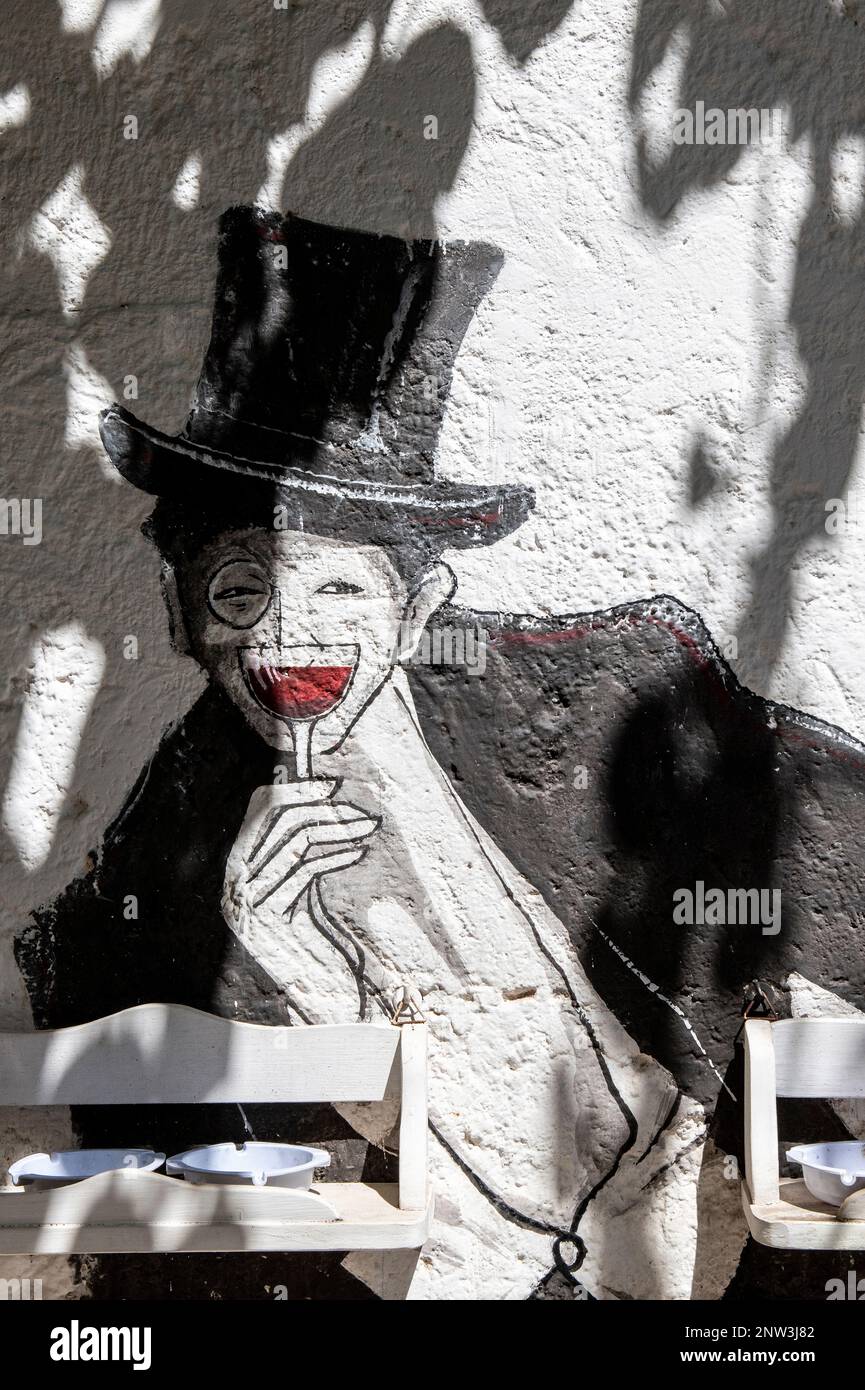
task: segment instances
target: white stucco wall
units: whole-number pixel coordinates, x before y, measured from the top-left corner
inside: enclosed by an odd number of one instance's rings
[[[216,217],[226,205],[269,196],[307,216],[351,220],[380,231],[404,232],[413,189],[393,190],[399,143],[369,144],[304,176],[302,158],[375,72],[385,85],[414,40],[447,19],[469,34],[476,85],[475,117],[464,158],[433,210],[442,237],[493,240],[506,252],[505,269],[465,340],[442,441],[441,471],[471,481],[520,479],[537,487],[537,512],[515,537],[455,562],[465,604],[536,612],[595,609],[662,591],[697,609],[744,679],[760,691],[865,735],[865,646],[859,607],[865,496],[857,454],[848,493],[863,513],[859,525],[809,543],[792,568],[792,608],[775,665],[766,663],[748,620],[753,560],[772,528],[771,453],[801,409],[808,376],[789,320],[801,225],[814,189],[815,141],[787,107],[770,142],[747,150],[716,186],[694,188],[663,226],[640,203],[636,138],[643,131],[653,160],[669,151],[690,31],[684,22],[636,113],[627,108],[637,0],[579,0],[522,66],[514,62],[480,5],[464,0],[395,0],[391,6],[321,5],[321,31],[309,6],[304,52],[281,47],[279,25],[291,20],[265,0],[162,6],[158,0],[64,0],[55,31],[36,32],[26,3],[12,5],[0,94],[0,160],[8,191],[2,209],[7,249],[1,291],[4,494],[43,500],[42,544],[0,536],[7,600],[0,619],[4,656],[3,939],[77,872],[164,727],[190,704],[201,677],[170,651],[153,554],[137,532],[149,503],[111,475],[96,434],[96,413],[137,377],[136,412],[162,428],[180,429],[208,331]],[[856,129],[841,130],[830,183],[840,229],[858,226],[865,158]],[[7,949],[0,979],[0,1012],[9,1022],[26,1018],[26,1005]],[[715,483],[699,505],[689,503],[690,455],[702,439]],[[138,140],[123,140],[123,119],[139,120]],[[138,659],[123,655],[127,636],[138,638]],[[859,47],[862,33],[848,25],[843,41]],[[803,94],[813,73],[802,58]]]
[[[441,471],[471,480],[522,478],[537,487],[538,508],[529,525],[494,551],[463,556],[458,567],[465,602],[535,611],[591,609],[666,590],[700,611],[742,675],[760,690],[865,735],[865,645],[858,620],[862,526],[817,540],[795,561],[792,605],[777,664],[768,670],[747,622],[751,561],[771,529],[770,461],[773,444],[796,417],[807,375],[787,320],[796,260],[796,238],[812,187],[813,155],[807,131],[794,139],[780,127],[768,143],[744,151],[733,173],[715,188],[694,190],[663,227],[639,202],[634,133],[644,128],[653,158],[669,150],[689,30],[683,24],[635,119],[626,104],[637,5],[578,3],[521,68],[476,4],[396,1],[378,38],[385,60],[395,63],[416,37],[448,18],[469,33],[478,89],[474,126],[453,187],[434,208],[442,236],[491,239],[506,251],[506,267],[465,342],[442,444]],[[95,412],[138,376],[138,411],[163,427],[180,428],[207,333],[215,219],[223,206],[271,191],[300,212],[325,217],[339,200],[376,230],[401,231],[385,167],[359,174],[355,190],[338,186],[346,171],[325,165],[295,193],[290,159],[362,82],[377,39],[363,6],[345,7],[345,25],[313,67],[309,94],[293,89],[282,113],[277,90],[292,62],[269,42],[286,17],[260,2],[229,7],[218,30],[192,7],[179,24],[151,3],[104,5],[67,2],[62,8],[66,52],[47,54],[39,91],[23,57],[16,83],[14,44],[6,59],[5,141],[12,188],[4,214],[13,233],[3,304],[7,399],[6,492],[43,497],[43,543],[29,549],[10,536],[1,543],[17,601],[5,609],[5,647],[13,697],[3,716],[12,754],[4,812],[18,888],[6,901],[12,913],[61,886],[94,839],[159,729],[187,704],[197,678],[169,654],[151,556],[136,530],[148,504],[112,478],[96,439]],[[836,165],[839,205],[855,218],[863,173],[862,150],[848,137]],[[689,456],[698,438],[705,442],[717,484],[697,507],[689,503]],[[58,742],[57,756],[27,760],[20,734],[48,718]],[[23,142],[45,183],[22,177],[16,141]],[[177,98],[187,60],[197,64],[195,99]],[[139,140],[121,138],[124,115],[138,115]],[[123,659],[125,634],[139,637],[140,660]],[[849,491],[865,512],[857,458]],[[80,797],[71,825],[67,798],[73,781]],[[35,62],[46,35],[31,41],[26,57]],[[85,733],[89,708],[100,733]]]

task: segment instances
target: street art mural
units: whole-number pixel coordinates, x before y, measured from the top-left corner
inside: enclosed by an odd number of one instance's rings
[[[826,1256],[778,1255],[747,1244],[739,1194],[742,1006],[757,982],[778,1012],[850,1010],[865,984],[860,932],[865,749],[835,729],[754,696],[737,685],[696,615],[672,597],[637,600],[606,612],[547,617],[466,611],[456,603],[459,550],[494,544],[521,526],[534,502],[518,481],[471,487],[438,476],[435,452],[459,345],[502,260],[490,245],[399,240],[237,206],[222,217],[213,332],[185,431],[169,438],[116,405],[101,417],[103,445],[122,476],[157,499],[146,528],[160,560],[173,641],[208,674],[206,692],[160,743],[92,857],[88,871],[20,931],[15,952],[39,1027],[68,1025],[149,1000],[173,1001],[256,1022],[324,1023],[422,1013],[431,1027],[431,1180],[437,1196],[433,1236],[421,1254],[99,1258],[86,1271],[94,1295],[267,1297],[277,1284],[295,1296],[417,1298],[717,1298],[745,1293],[819,1298]],[[387,1105],[290,1110],[262,1106],[74,1113],[82,1142],[107,1142],[112,1133],[171,1152],[195,1143],[254,1137],[319,1142],[334,1153],[333,1176],[384,1176],[394,1161],[394,1117]],[[816,1104],[790,1110],[797,1140],[849,1133],[856,1115]]]

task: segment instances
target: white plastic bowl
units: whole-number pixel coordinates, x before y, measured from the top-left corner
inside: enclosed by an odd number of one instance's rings
[[[793,1147],[788,1151],[787,1158],[801,1165],[806,1186],[811,1194],[825,1203],[838,1206],[850,1194],[865,1187],[865,1143],[853,1141],[843,1141]]]
[[[79,1150],[32,1154],[11,1164],[8,1172],[13,1184],[30,1183],[40,1188],[54,1187],[83,1179],[103,1172],[125,1169],[156,1171],[165,1161],[165,1154],[146,1149],[84,1149]]]
[[[171,1176],[180,1176],[193,1183],[249,1183],[257,1186],[270,1185],[308,1189],[315,1169],[330,1166],[330,1155],[324,1151],[308,1147],[256,1141],[250,1141],[238,1146],[232,1143],[212,1145],[189,1150],[169,1158],[165,1170]]]

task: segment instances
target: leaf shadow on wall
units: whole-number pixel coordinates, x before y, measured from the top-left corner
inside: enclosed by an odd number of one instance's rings
[[[794,270],[786,317],[804,370],[805,383],[792,420],[770,442],[766,466],[771,492],[771,531],[750,561],[750,595],[735,623],[740,642],[736,673],[751,689],[766,691],[781,656],[792,616],[794,574],[808,548],[838,544],[826,529],[828,501],[845,498],[857,449],[865,384],[865,357],[860,326],[865,295],[865,204],[860,187],[854,211],[841,214],[833,167],[844,142],[858,142],[859,178],[865,180],[861,143],[865,138],[862,68],[865,57],[865,15],[858,4],[839,6],[792,0],[641,0],[634,37],[629,100],[635,134],[640,200],[659,225],[673,224],[686,198],[719,187],[748,160],[759,157],[740,144],[672,144],[674,110],[669,110],[669,151],[661,157],[653,155],[638,111],[661,64],[683,41],[687,43],[674,100],[678,107],[694,113],[697,101],[721,110],[788,110],[791,141],[809,141],[812,178],[804,213],[794,233]],[[772,368],[778,332],[767,323],[761,348],[763,379],[743,384],[742,399],[754,401],[762,423],[772,418]],[[760,191],[764,205],[761,256],[773,235],[773,193],[769,185]],[[782,140],[781,132],[773,128],[771,140]]]
[[[7,902],[39,901],[85,864],[85,858],[165,725],[180,714],[201,685],[195,670],[171,653],[158,585],[158,561],[138,533],[152,502],[113,477],[95,433],[98,408],[114,397],[169,433],[181,427],[209,334],[217,220],[226,205],[253,201],[268,178],[268,143],[274,134],[302,119],[316,62],[366,22],[379,34],[389,10],[385,3],[277,11],[249,0],[230,6],[163,5],[155,46],[142,62],[124,58],[100,81],[91,60],[92,34],[63,33],[54,2],[11,6],[0,74],[0,91],[22,83],[30,91],[30,118],[0,139],[0,220],[9,254],[0,286],[0,312],[4,321],[3,384],[6,429],[1,446],[5,494],[43,499],[44,539],[40,546],[4,545],[6,606],[3,640],[12,686],[5,707],[3,782],[7,782],[32,644],[63,623],[78,622],[106,652],[106,675],[94,703],[48,860],[30,875],[9,854]],[[474,106],[474,78],[468,41],[455,26],[445,25],[418,40],[401,60],[376,64],[318,131],[315,142],[328,146],[331,121],[347,164],[370,167],[359,199],[348,176],[314,203],[326,183],[299,149],[303,177],[284,174],[285,201],[300,212],[383,231],[434,230],[434,202],[454,178],[469,136]],[[27,238],[30,221],[74,167],[94,225],[106,229],[110,245],[87,279],[82,303],[62,313],[55,269],[41,247],[42,228]],[[76,361],[97,383],[82,406],[87,439],[68,438],[67,410]],[[202,170],[196,206],[180,208],[170,195],[179,171],[193,150]],[[432,160],[422,126],[430,93],[420,77],[435,72],[439,138]],[[74,242],[82,209],[72,207],[60,234]],[[381,106],[380,123],[365,106],[364,89],[369,81]],[[138,661],[124,660],[123,643],[128,634],[138,638]],[[137,119],[138,139],[122,138],[127,115]],[[130,378],[136,395],[123,396]]]
[[[591,1198],[640,1215],[624,1236],[609,1223],[612,1289],[619,1255],[644,1279],[645,1297],[663,1297],[671,1279],[686,1271],[691,1230],[696,1233],[692,1296],[823,1297],[828,1256],[800,1252],[781,1262],[749,1243],[742,1257],[745,1228],[737,1190],[741,1162],[741,1060],[733,1043],[740,1029],[744,989],[756,978],[772,989],[780,1012],[791,1012],[791,973],[859,1008],[865,995],[865,903],[859,866],[865,853],[865,749],[838,729],[752,695],[737,682],[696,615],[671,598],[657,597],[597,613],[563,615],[555,621],[481,614],[489,638],[484,679],[455,682],[449,674],[424,669],[413,692],[432,751],[443,766],[459,769],[459,794],[481,825],[568,930],[590,985],[636,1045],[638,1057],[660,1061],[687,1107],[693,1129],[648,1118],[649,1150],[637,1148],[632,1130],[619,1156],[630,1207],[608,1165]],[[716,921],[694,909],[688,922],[674,918],[677,890],[697,891],[703,889],[779,892],[781,923],[738,908]],[[834,1133],[814,1106],[793,1116],[781,1115],[781,1138],[806,1143]],[[693,1168],[704,1131],[712,1143],[695,1186]],[[554,1274],[543,1285],[553,1295],[567,1292]],[[595,1125],[596,1138],[620,1140],[610,1128]],[[660,1259],[681,1235],[683,1254]],[[646,1218],[646,1197],[652,1198],[658,1225]],[[715,1152],[739,1158],[738,1172]],[[769,915],[779,900],[765,899]]]
[[[739,1165],[700,1169],[693,1297],[718,1281],[719,1192],[744,1175],[744,1070],[739,1033],[745,990],[754,979],[766,984],[775,1007],[783,1016],[792,1012],[791,976],[796,974],[860,1009],[865,989],[865,958],[857,946],[863,899],[856,865],[865,833],[860,810],[865,767],[861,748],[782,706],[769,705],[739,686],[713,655],[683,667],[672,680],[646,682],[612,741],[604,791],[608,876],[603,900],[587,931],[585,961],[594,984],[646,1053],[665,1063],[682,1092],[698,1099],[705,1108],[713,1150],[734,1157]],[[784,1259],[749,1239],[739,1260],[731,1233],[731,1283],[711,1296],[822,1299],[826,1279],[836,1272],[837,1252],[788,1252]],[[783,1102],[779,1108],[779,1137],[788,1143],[851,1137],[824,1102]],[[746,917],[729,892],[744,889],[766,890],[765,915]],[[719,921],[696,907],[699,885],[724,892]],[[673,912],[682,888],[695,894],[686,921]]]
[[[398,59],[377,54],[391,0],[360,0],[279,10],[258,0],[212,5],[199,0],[162,0],[154,42],[135,53],[103,51],[98,73],[93,46],[114,13],[108,2],[94,8],[89,29],[77,28],[54,0],[11,0],[5,7],[0,92],[26,88],[28,113],[0,134],[0,227],[8,254],[0,275],[4,430],[0,458],[6,495],[44,500],[44,540],[26,549],[4,537],[5,622],[0,630],[10,674],[3,706],[2,782],[8,783],[34,644],[71,621],[106,652],[106,674],[92,704],[45,861],[28,870],[7,839],[3,846],[5,899],[12,928],[92,863],[91,852],[168,723],[180,716],[201,688],[200,675],[170,650],[155,557],[138,533],[151,502],[111,477],[94,428],[99,406],[119,398],[156,426],[175,432],[183,421],[209,333],[217,219],[227,205],[257,201],[261,188],[279,183],[282,203],[304,215],[409,236],[434,234],[436,200],[454,184],[471,132],[476,102],[470,41],[456,24],[443,23],[414,39]],[[488,0],[489,17],[513,60],[522,63],[568,11],[562,0],[544,8]],[[339,103],[311,128],[306,117],[319,62],[366,42],[370,52]],[[301,130],[301,142],[285,168],[274,164],[274,141],[292,127]],[[76,671],[51,694],[51,716],[62,725],[65,697],[75,696]],[[195,170],[192,194],[179,189],[178,176],[187,166]],[[249,1281],[251,1296],[266,1297],[258,1264]],[[437,141],[424,138],[424,117],[438,117]],[[151,1284],[151,1296],[167,1296],[168,1275]],[[124,659],[124,641],[136,637],[138,660]],[[69,410],[73,395],[80,410],[73,430]],[[69,179],[65,204],[54,197]],[[137,139],[125,138],[132,117]]]

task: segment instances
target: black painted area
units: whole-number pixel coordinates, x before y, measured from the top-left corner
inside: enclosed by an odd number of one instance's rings
[[[659,1058],[688,1092],[712,1104],[720,1084],[673,1011],[640,981],[603,939],[607,937],[687,1015],[707,1051],[723,1074],[739,1024],[743,989],[754,977],[774,984],[783,1000],[785,979],[792,969],[852,1002],[861,1002],[865,983],[863,895],[858,868],[865,848],[865,748],[837,730],[757,697],[738,686],[695,614],[666,598],[599,613],[562,618],[554,628],[531,619],[500,621],[481,615],[493,638],[483,679],[436,668],[418,672],[418,701],[433,750],[474,814],[570,929],[588,975],[642,1048]],[[753,926],[677,926],[673,921],[673,891],[701,880],[708,886],[781,889],[783,926],[776,937]],[[575,785],[580,767],[586,768],[587,788]]]
[[[754,977],[770,985],[782,1011],[789,1009],[785,981],[792,970],[861,1008],[865,995],[865,939],[860,865],[865,853],[865,748],[835,728],[758,698],[738,685],[697,617],[673,600],[657,599],[595,614],[561,618],[555,626],[530,619],[481,618],[494,638],[483,680],[441,669],[418,672],[417,697],[431,746],[474,814],[567,925],[592,982],[637,1042],[669,1068],[682,1089],[702,1099],[710,1114],[720,1095],[713,1138],[742,1162],[741,1117],[675,1012],[640,981],[603,938],[608,937],[687,1016],[710,1058],[738,1098],[742,1079],[733,1057],[744,989]],[[794,1252],[782,1257],[749,1241],[728,1298],[824,1299],[826,1280],[851,1266],[845,1257]],[[775,938],[751,926],[675,926],[672,893],[699,880],[714,887],[780,888],[783,926]],[[780,1109],[781,1136],[792,1142],[847,1136],[829,1105],[792,1108],[788,1101]],[[586,767],[588,786],[574,785],[580,767]]]
[[[271,525],[276,506],[294,530],[388,544],[413,542],[416,548],[488,544],[521,524],[534,504],[533,492],[516,485],[472,486],[451,482],[435,475],[434,458],[457,352],[477,306],[494,281],[504,258],[492,245],[404,239],[329,225],[248,205],[231,207],[220,217],[219,260],[211,337],[186,424],[180,436],[165,435],[117,404],[101,412],[100,433],[108,456],[125,479],[147,492],[180,505],[196,517],[222,512],[228,530],[245,512],[263,510]]]

